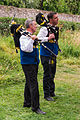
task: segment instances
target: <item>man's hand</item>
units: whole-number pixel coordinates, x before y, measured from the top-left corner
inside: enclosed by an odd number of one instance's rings
[[[55,37],[54,33],[50,34],[49,35],[48,40],[56,39],[55,38]]]
[[[35,35],[33,35],[31,36],[32,40],[36,40],[35,39],[37,40],[39,38]]]

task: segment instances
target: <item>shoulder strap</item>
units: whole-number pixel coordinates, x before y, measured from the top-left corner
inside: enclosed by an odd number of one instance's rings
[[[31,33],[27,32],[23,32],[22,35],[26,35],[25,36]]]
[[[47,28],[46,26],[48,33],[46,37],[50,36],[49,35],[50,30],[48,26]]]

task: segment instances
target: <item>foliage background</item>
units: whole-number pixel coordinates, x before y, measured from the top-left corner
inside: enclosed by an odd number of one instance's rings
[[[63,13],[74,14],[78,14],[79,16],[80,12],[80,0],[2,0],[1,2],[0,0],[0,4],[3,5],[12,6],[19,7],[23,8],[21,7],[25,8],[29,8],[40,9],[50,11],[55,11],[56,12],[57,11],[59,13]]]
[[[39,65],[38,80],[39,86],[40,104],[40,108],[47,113],[45,114],[47,115],[37,115],[36,113],[32,112],[31,108],[23,108],[23,104],[25,79],[20,63],[20,58],[19,51],[16,55],[15,48],[13,39],[10,35],[10,27],[11,19],[13,18],[0,18],[0,67],[0,120],[80,120],[80,36],[80,23],[76,23],[63,21],[59,21],[60,33],[59,41],[59,45],[62,51],[58,56],[57,61],[57,70],[55,78],[56,89],[55,92],[57,96],[54,98],[54,102],[45,101],[44,99],[43,90],[43,69],[41,63]],[[15,21],[20,24],[24,24],[25,19],[21,19],[15,18]]]
[[[60,33],[59,41],[59,45],[62,51],[58,56],[57,61],[57,72],[55,78],[56,87],[56,91],[55,92],[57,96],[54,98],[55,102],[49,102],[44,100],[43,91],[43,71],[41,63],[39,64],[38,81],[39,85],[40,101],[40,108],[47,113],[46,114],[45,116],[41,115],[38,115],[31,111],[31,108],[23,108],[23,96],[24,91],[25,79],[20,63],[20,57],[19,53],[17,54],[16,55],[15,48],[13,39],[10,35],[10,27],[11,19],[13,18],[9,18],[5,17],[7,18],[0,18],[0,69],[0,120],[50,120],[54,119],[55,120],[80,120],[80,69],[80,23],[76,23],[63,21],[59,21]],[[78,6],[80,5],[79,0],[54,0],[54,2],[51,0],[44,0],[42,1],[42,5],[40,8],[41,1],[35,0],[34,1],[30,0],[2,0],[1,2],[0,0],[0,4],[5,5],[13,5],[17,7],[38,8],[46,10],[51,10],[61,12],[76,14],[79,14],[80,7]],[[15,21],[20,24],[24,24],[25,19],[21,19],[15,18]],[[68,8],[69,5],[72,9]],[[35,4],[31,3],[35,1]],[[55,5],[54,6],[54,7],[51,6]]]

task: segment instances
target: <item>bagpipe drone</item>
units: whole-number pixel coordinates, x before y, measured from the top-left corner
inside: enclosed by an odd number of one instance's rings
[[[52,33],[56,34],[58,29],[60,28],[58,26],[56,31],[55,27],[50,25],[48,20],[46,19],[42,13],[38,13],[36,16],[36,21],[40,26],[44,26],[48,28],[50,33]]]
[[[10,27],[11,33],[11,34],[13,37],[16,50],[16,53],[18,53],[18,49],[20,48],[20,44],[19,39],[24,32],[25,30],[21,24],[16,24],[18,23],[14,22],[14,19],[15,15],[14,15],[11,21]]]

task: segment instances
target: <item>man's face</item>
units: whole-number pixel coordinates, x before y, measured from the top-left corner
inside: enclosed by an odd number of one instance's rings
[[[31,23],[31,28],[34,34],[35,30],[36,32],[37,26],[37,25],[35,21],[33,21],[32,25]]]
[[[53,25],[57,25],[58,23],[58,14],[54,14],[52,19],[51,20],[51,24]]]

